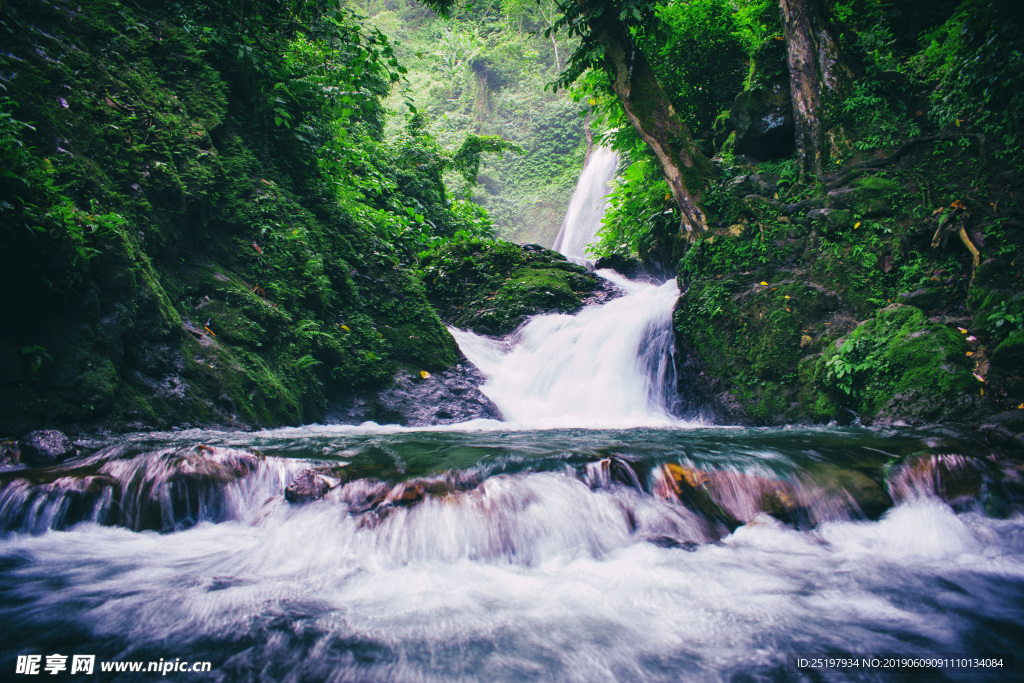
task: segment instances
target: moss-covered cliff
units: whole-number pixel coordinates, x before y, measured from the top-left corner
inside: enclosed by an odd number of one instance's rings
[[[944,139],[913,144],[897,162],[843,183],[849,173],[839,168],[833,177],[841,182],[826,194],[815,195],[788,175],[788,162],[726,167],[714,189],[720,226],[691,246],[678,268],[683,295],[675,312],[677,339],[687,366],[682,377],[703,387],[712,409],[734,421],[764,424],[859,419],[866,423],[984,422],[989,415],[1017,409],[1024,395],[1014,344],[1024,304],[1018,255],[1024,235],[1018,218],[1023,207],[1014,191],[1017,172],[987,156],[979,139],[947,132]],[[982,249],[977,264],[960,231]]]
[[[216,8],[171,3],[14,1],[0,7],[0,34],[3,40],[0,145],[4,168],[0,184],[0,282],[4,293],[0,347],[0,434],[45,426],[164,427],[213,423],[251,426],[301,423],[319,419],[330,397],[389,381],[396,368],[439,370],[457,362],[457,347],[425,299],[422,286],[399,261],[401,234],[416,230],[428,212],[441,232],[459,227],[440,181],[440,169],[386,144],[380,136],[380,97],[388,91],[388,46],[378,35],[343,41],[360,30],[342,16],[306,18],[334,32],[334,59],[361,55],[366,68],[329,77],[355,79],[352,95],[332,103],[316,100],[327,88],[301,69],[317,43],[275,14],[289,10],[274,3],[255,3],[245,17],[222,18]],[[417,180],[422,188],[399,188],[393,179]],[[397,144],[429,148],[413,134]]]

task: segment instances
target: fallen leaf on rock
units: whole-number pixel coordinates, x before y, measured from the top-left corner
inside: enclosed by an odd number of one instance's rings
[[[765,281],[761,281],[760,284],[760,285],[764,286],[768,286],[769,283]]]
[[[420,374],[423,379],[427,379],[431,376],[429,372],[423,370],[419,372],[421,373]]]

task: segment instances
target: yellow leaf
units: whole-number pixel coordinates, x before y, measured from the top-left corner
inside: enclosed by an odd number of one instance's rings
[[[431,376],[429,372],[423,370],[419,372],[421,373],[420,374],[423,379],[427,379]]]
[[[791,312],[791,309],[787,307],[786,310],[787,312]]]
[[[790,299],[791,297],[789,295],[785,295],[785,299]]]
[[[980,395],[983,396],[984,396],[984,390],[982,387],[980,390]]]
[[[973,352],[971,351],[967,351],[966,354],[967,357],[973,356]]]
[[[775,199],[779,199],[779,194],[776,192],[774,196]]]
[[[1022,410],[1024,410],[1024,403],[1023,403],[1017,407],[1017,409]]]
[[[346,330],[344,331],[349,332],[350,330],[350,328],[346,325],[341,325],[341,329]]]
[[[768,286],[769,283],[765,281],[761,281],[760,284],[760,285],[764,286]]]
[[[855,228],[853,229],[857,229],[860,227],[861,223],[859,220],[853,227]]]
[[[963,334],[967,334],[968,330],[964,328],[960,327],[958,327],[959,332]]]

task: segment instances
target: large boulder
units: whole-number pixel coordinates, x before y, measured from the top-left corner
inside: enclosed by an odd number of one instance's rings
[[[734,101],[729,113],[729,122],[735,133],[734,153],[749,155],[761,160],[784,157],[792,153],[795,146],[795,127],[789,91],[779,83],[755,88],[741,92]]]
[[[571,313],[583,306],[588,293],[600,289],[604,281],[556,252],[536,245],[523,246],[501,241],[474,240],[449,244],[429,253],[420,260],[421,274],[429,301],[433,304],[444,321],[459,328],[490,335],[503,335],[512,331],[531,315],[548,312]]]
[[[979,382],[972,373],[972,361],[966,355],[967,345],[962,335],[952,328],[930,321],[919,308],[907,305],[893,304],[878,311],[875,317],[862,323],[848,336],[826,347],[814,366],[815,386],[823,386],[847,408],[858,414],[864,423],[926,423],[966,417],[974,407],[979,393]]]
[[[709,412],[726,422],[739,423],[773,424],[805,418],[809,407],[800,405],[797,395],[799,366],[822,348],[824,332],[834,327],[831,322],[841,304],[838,296],[788,272],[764,271],[691,282],[677,303],[673,319],[681,362],[679,367],[680,389],[694,391],[707,399]],[[715,244],[726,238],[718,235]]]
[[[22,440],[21,461],[33,466],[46,466],[55,464],[76,456],[78,452],[69,438],[61,432],[56,430],[39,430],[28,433]]]

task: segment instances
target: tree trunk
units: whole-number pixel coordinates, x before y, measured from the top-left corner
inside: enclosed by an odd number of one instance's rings
[[[560,57],[555,34],[552,32],[551,36],[551,40],[553,45],[555,62],[555,68],[557,72],[561,72],[562,68]]]
[[[838,99],[844,96],[854,77],[854,70],[842,57],[835,38],[836,32],[828,17],[822,0],[780,0],[786,42],[792,101],[796,130],[796,144],[803,172],[813,176],[823,186],[825,166],[835,148],[829,123],[826,119],[825,103],[828,98]]]
[[[688,233],[693,234],[707,229],[705,218],[698,204],[705,179],[710,171],[710,163],[696,147],[689,131],[676,113],[644,54],[634,46],[625,28],[620,24],[605,25],[599,39],[605,47],[604,66],[610,79],[613,90],[618,97],[631,124],[656,157],[673,196],[682,211],[681,227]]]

